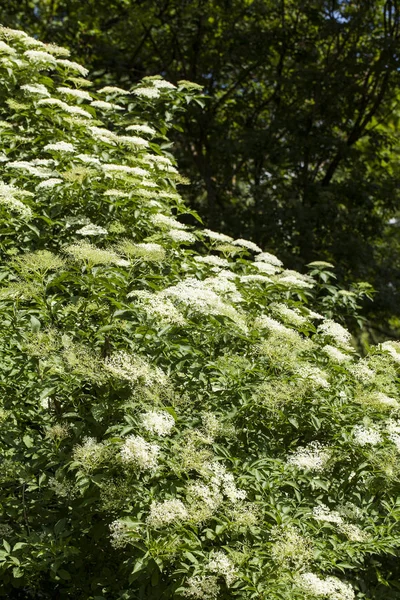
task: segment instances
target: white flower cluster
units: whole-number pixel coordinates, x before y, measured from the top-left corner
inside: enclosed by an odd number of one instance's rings
[[[312,442],[305,447],[298,447],[296,451],[287,459],[287,464],[292,465],[304,470],[308,470],[318,472],[320,472],[324,470],[330,458],[330,452],[318,442]]]
[[[95,438],[90,437],[86,437],[81,445],[74,446],[73,456],[73,460],[78,463],[83,470],[88,473],[92,472],[95,469],[103,462],[106,448],[103,443],[98,443]]]
[[[274,333],[287,337],[291,338],[297,334],[294,330],[287,327],[278,321],[266,315],[261,315],[256,319],[255,324],[256,327],[264,328],[269,330]]]
[[[66,103],[59,99],[55,98],[43,98],[38,101],[38,106],[56,106],[60,108],[64,111],[72,115],[84,117],[86,119],[91,119],[93,118],[91,114],[83,109],[77,106],[73,106]]]
[[[208,255],[210,256],[196,256],[195,259],[196,262],[207,264],[216,267],[220,268],[224,268],[229,267],[229,261],[225,259],[218,256],[212,255]]]
[[[56,59],[50,54],[46,52],[37,50],[28,50],[23,53],[26,58],[31,62],[37,65],[42,66],[46,68],[50,67],[55,68],[57,64]]]
[[[188,512],[183,502],[177,499],[172,499],[170,500],[165,500],[162,502],[153,502],[150,507],[150,513],[147,519],[148,525],[153,528],[159,528],[164,527],[176,522],[187,520],[189,516]]]
[[[139,133],[148,134],[152,136],[155,136],[157,132],[156,131],[156,130],[149,126],[145,124],[133,124],[127,127],[126,126],[126,131],[134,131]]]
[[[382,442],[382,437],[376,427],[366,427],[363,425],[356,425],[353,429],[353,436],[355,443],[361,446],[370,445],[374,446]]]
[[[221,463],[215,462],[213,463],[209,463],[205,468],[212,472],[210,483],[212,488],[228,498],[233,503],[246,498],[246,491],[237,488],[235,482],[233,474],[228,472],[224,466]]]
[[[188,243],[192,244],[196,241],[196,237],[191,233],[186,231],[182,231],[181,229],[172,229],[168,231],[167,230],[166,235],[169,237],[174,241],[178,243]]]
[[[352,359],[353,358],[349,355],[344,353],[334,346],[328,344],[323,347],[322,350],[330,359],[338,363],[341,363],[346,362]]]
[[[271,538],[274,542],[271,548],[271,556],[275,563],[282,565],[289,569],[303,567],[310,561],[312,554],[311,545],[308,540],[303,537],[298,529],[289,525],[275,526],[271,531]]]
[[[85,236],[106,235],[108,234],[108,231],[104,228],[91,223],[86,225],[80,229],[76,231],[77,234]]]
[[[156,319],[160,325],[170,324],[181,325],[185,325],[185,319],[173,303],[167,298],[160,295],[160,294],[148,292],[144,290],[133,290],[128,295],[129,298],[134,298],[136,304],[143,308],[149,318]]]
[[[170,229],[187,229],[186,225],[179,222],[175,219],[166,215],[158,213],[151,216],[151,222],[155,225],[159,227]]]
[[[36,186],[36,190],[45,189],[50,189],[64,182],[63,181],[63,180],[59,178],[50,178],[41,182]]]
[[[127,266],[122,261],[121,257],[115,251],[101,249],[85,241],[80,241],[65,248],[64,251],[77,260],[80,260],[90,265],[96,265],[100,264],[107,265],[115,264],[116,265]]]
[[[316,596],[320,596],[330,600],[354,600],[355,596],[354,591],[351,585],[343,582],[335,577],[328,577],[325,579],[319,578],[316,574],[309,572],[298,575],[298,585],[307,593]]]
[[[111,544],[114,548],[119,549],[124,547],[128,544],[129,540],[129,533],[130,529],[128,523],[124,521],[120,520],[116,520],[109,525],[110,532]]]
[[[244,320],[234,307],[222,300],[217,293],[210,289],[210,283],[192,278],[188,278],[179,282],[177,285],[169,287],[158,294],[162,297],[169,297],[185,305],[192,310],[205,314],[210,314],[226,316],[236,323],[240,328],[245,329],[246,327]]]
[[[145,87],[140,87],[135,89],[132,93],[137,96],[146,98],[151,99],[156,99],[160,97],[160,93],[157,88]]]
[[[124,95],[128,95],[131,93],[130,92],[118,87],[114,86],[106,86],[97,91],[100,94],[107,94],[111,95],[115,94]]]
[[[250,250],[256,253],[261,253],[262,249],[260,248],[254,243],[250,241],[244,239],[238,238],[240,239],[233,240],[231,243],[236,246],[245,248]]]
[[[67,142],[61,141],[60,142],[47,144],[43,149],[46,151],[52,150],[53,151],[62,152],[66,152],[70,153],[75,152],[75,148],[73,144]]]
[[[370,536],[359,528],[357,525],[346,523],[344,523],[339,525],[338,529],[351,541],[360,543],[368,541],[370,538]]]
[[[265,262],[254,262],[253,265],[259,271],[262,273],[269,275],[273,275],[279,271],[279,267],[276,266],[272,264]]]
[[[282,319],[295,326],[300,327],[306,323],[307,319],[302,315],[298,309],[294,308],[290,308],[285,304],[280,303],[278,304],[273,304],[270,309],[275,313],[279,315]]]
[[[160,436],[165,436],[170,434],[175,424],[175,421],[171,414],[164,412],[150,411],[142,415],[142,423],[144,428],[152,433],[155,433]]]
[[[314,384],[318,387],[321,387],[327,389],[330,387],[329,381],[327,379],[327,374],[320,368],[310,364],[299,364],[295,371],[298,376],[307,381]]]
[[[308,289],[312,288],[315,282],[311,277],[301,274],[295,271],[285,270],[277,276],[276,281],[277,283],[289,288]]]
[[[271,278],[264,275],[258,274],[251,274],[249,275],[244,275],[240,277],[240,282],[243,283],[266,283],[273,283],[273,282]]]
[[[64,95],[74,97],[85,100],[91,101],[92,99],[91,95],[86,91],[78,89],[76,89],[65,87],[59,86],[61,87],[57,87],[57,91]]]
[[[343,524],[343,519],[340,514],[336,511],[331,511],[326,505],[321,503],[317,506],[313,508],[313,516],[316,520],[334,523],[337,524]]]
[[[148,172],[143,169],[139,167],[131,167],[127,165],[116,164],[110,163],[106,163],[102,165],[102,169],[106,175],[113,176],[124,175],[131,175],[137,177],[147,176]]]
[[[359,359],[357,363],[353,364],[348,368],[354,377],[360,381],[366,384],[370,383],[374,380],[376,375],[375,371],[370,368],[365,360],[366,359]]]
[[[32,213],[31,209],[22,202],[17,196],[29,196],[34,195],[27,192],[20,190],[12,185],[0,182],[0,206],[2,205],[12,211],[17,213],[24,219],[28,219],[32,217]]]
[[[86,77],[89,71],[84,67],[78,63],[65,59],[57,59],[57,65],[59,65],[67,69],[67,70],[71,70],[79,73],[82,77]]]
[[[153,471],[157,468],[157,459],[160,449],[158,445],[151,443],[145,441],[143,437],[134,435],[130,435],[126,439],[120,451],[122,461],[126,463],[130,463],[144,471],[146,470]]]
[[[387,341],[381,344],[381,350],[390,354],[393,359],[397,362],[400,363],[400,344],[399,342],[391,341]]]
[[[232,562],[224,552],[220,551],[215,551],[211,556],[209,561],[206,566],[206,570],[215,573],[224,577],[227,587],[229,587],[237,578],[236,570]]]
[[[385,407],[395,408],[399,408],[400,406],[399,402],[394,398],[390,397],[385,394],[381,392],[376,392],[374,396],[374,400],[379,404],[380,404]]]
[[[333,321],[328,319],[323,322],[318,328],[318,332],[322,335],[333,338],[340,346],[346,347],[350,344],[351,340],[351,334],[343,327],[339,324]]]
[[[139,258],[146,262],[160,262],[164,261],[166,255],[166,251],[160,244],[154,243],[142,243],[134,244],[128,241],[128,242],[123,241],[119,244],[119,248],[129,256]]]
[[[233,241],[233,238],[225,234],[219,233],[208,229],[204,229],[203,232],[208,238],[214,241],[221,242],[223,243],[226,242],[228,243]]]
[[[91,102],[91,106],[98,109],[103,110],[123,110],[123,107],[112,103],[100,100],[95,100]]]
[[[20,88],[26,92],[33,94],[37,94],[46,97],[50,97],[50,94],[48,90],[45,85],[36,83],[34,84],[26,84],[22,86]]]
[[[152,367],[146,360],[139,356],[134,356],[121,351],[107,358],[104,364],[107,370],[113,375],[123,380],[126,380],[134,384],[142,381],[146,386],[159,385],[166,385],[167,381],[167,377],[159,367]]]
[[[192,598],[196,600],[218,600],[220,588],[217,582],[217,578],[215,576],[199,575],[193,575],[187,579],[184,594],[187,598]]]
[[[33,161],[32,162],[26,161],[11,161],[7,164],[7,168],[18,169],[26,170],[29,174],[35,176],[39,178],[47,179],[54,175],[58,175],[58,173],[47,168],[42,167]]]
[[[256,256],[255,259],[256,262],[263,262],[268,263],[277,267],[281,267],[283,264],[281,260],[280,260],[275,256],[267,252],[262,252]]]

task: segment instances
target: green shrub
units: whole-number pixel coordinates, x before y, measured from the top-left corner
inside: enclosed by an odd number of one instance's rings
[[[194,215],[187,212],[176,189],[180,179],[166,138],[175,111],[199,99],[197,87],[182,81],[177,89],[160,78],[149,78],[129,92],[114,87],[92,92],[84,68],[68,60],[65,49],[44,45],[19,31],[0,30],[1,122],[0,146],[1,308],[0,361],[1,409],[0,576],[2,595],[10,598],[133,599],[306,599],[399,598],[400,436],[398,373],[400,366],[400,343],[384,343],[361,360],[352,349],[350,334],[341,325],[313,311],[320,285],[311,277],[284,269],[278,259],[248,242],[192,226]]]

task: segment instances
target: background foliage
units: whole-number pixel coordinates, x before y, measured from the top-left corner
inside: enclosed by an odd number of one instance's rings
[[[161,74],[174,83],[183,78],[201,84],[207,97],[204,109],[194,103],[176,124],[177,130],[172,133],[180,169],[192,182],[184,196],[210,227],[217,227],[233,236],[244,236],[282,256],[288,266],[299,270],[312,260],[324,259],[335,264],[340,282],[367,281],[378,290],[374,305],[367,304],[364,310],[370,321],[369,333],[374,340],[399,329],[398,192],[399,9],[397,0],[315,0],[304,2],[297,0],[165,0],[161,2],[125,0],[79,2],[75,0],[10,0],[0,8],[0,20],[6,25],[21,27],[45,40],[66,45],[90,70],[97,82],[131,85],[146,75]]]

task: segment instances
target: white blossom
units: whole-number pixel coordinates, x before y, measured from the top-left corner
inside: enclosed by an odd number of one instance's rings
[[[318,386],[327,389],[331,386],[330,385],[327,379],[327,374],[321,369],[311,364],[300,364],[296,369],[297,375],[304,379],[312,382]]]
[[[139,133],[148,134],[152,136],[156,135],[156,130],[149,126],[145,124],[133,124],[127,127],[126,126],[126,131],[134,131]]]
[[[258,274],[252,274],[250,275],[245,275],[240,277],[240,282],[243,283],[253,283],[251,282],[260,283],[273,283],[272,279],[271,278],[264,275]]]
[[[230,262],[225,259],[218,256],[212,255],[208,255],[210,256],[196,256],[195,259],[196,262],[204,263],[213,266],[222,268],[227,267],[229,267]]]
[[[206,464],[206,469],[211,472],[210,485],[217,492],[225,496],[233,503],[237,502],[245,499],[247,495],[245,491],[237,488],[235,482],[233,474],[227,471],[227,469],[219,462]]]
[[[256,262],[263,262],[268,263],[277,267],[280,267],[284,264],[277,257],[267,252],[262,252],[256,256],[255,259]]]
[[[245,248],[257,253],[261,253],[263,251],[256,244],[250,241],[243,239],[239,238],[231,242],[233,245]]]
[[[34,84],[28,84],[21,86],[21,89],[32,94],[36,94],[47,97],[50,97],[50,94],[48,90],[45,85],[36,83]]]
[[[400,344],[399,342],[391,341],[386,341],[380,345],[382,351],[389,353],[391,356],[395,361],[400,363]]]
[[[220,588],[217,582],[217,578],[215,576],[199,575],[193,575],[186,580],[184,596],[196,600],[218,600]]]
[[[287,464],[292,465],[304,470],[308,470],[318,472],[320,472],[324,470],[330,458],[330,452],[323,446],[317,442],[312,442],[305,447],[298,447],[294,453],[287,458]]]
[[[174,241],[178,243],[188,243],[192,244],[196,241],[196,237],[191,233],[184,231],[180,229],[172,229],[168,231],[167,230],[166,235],[169,237]]]
[[[381,392],[376,392],[374,396],[374,400],[378,403],[383,405],[384,406],[395,408],[399,408],[400,406],[399,402],[394,398],[390,397],[385,394]]]
[[[128,95],[131,93],[130,92],[121,88],[114,86],[106,86],[97,91],[100,94],[111,94],[109,95],[115,94],[124,95]]]
[[[158,367],[151,366],[146,360],[139,356],[132,355],[122,351],[119,351],[106,359],[105,363],[105,367],[110,373],[116,377],[134,384],[140,381],[149,386],[156,385],[166,385],[167,381],[167,377],[163,371]]]
[[[98,109],[103,110],[123,110],[123,107],[112,103],[99,100],[96,100],[91,102],[91,106]]]
[[[28,193],[15,187],[11,185],[0,182],[0,205],[4,206],[13,212],[15,212],[20,215],[24,219],[28,219],[32,217],[32,213],[31,209],[22,202],[17,196],[32,196],[33,194]]]
[[[155,262],[160,262],[164,261],[166,256],[166,252],[164,248],[160,244],[154,243],[141,243],[135,244],[129,241],[122,241],[119,245],[120,250],[130,256],[136,258],[138,258],[144,261]]]
[[[59,178],[50,178],[48,179],[43,181],[39,183],[36,187],[37,190],[42,189],[48,188],[52,188],[59,184],[63,183],[63,180]]]
[[[160,93],[157,88],[143,87],[139,87],[141,88],[136,88],[132,93],[137,96],[152,99],[156,99],[160,97]]]
[[[252,265],[259,271],[268,275],[273,275],[279,271],[279,267],[276,266],[269,263],[263,262],[256,262]]]
[[[158,89],[176,89],[176,86],[169,82],[165,80],[161,79],[154,79],[153,81],[152,79],[153,86],[157,88]]]
[[[342,352],[337,348],[333,346],[328,344],[329,345],[326,345],[322,348],[323,352],[329,356],[329,358],[338,363],[340,363],[348,361],[352,359],[352,357]]]
[[[39,178],[48,179],[54,175],[58,175],[58,173],[50,169],[40,167],[36,166],[35,160],[31,162],[27,161],[10,161],[7,165],[6,164],[7,168],[27,170],[30,174]]]
[[[353,589],[350,584],[345,583],[334,577],[328,577],[324,580],[313,573],[303,573],[298,576],[298,585],[307,593],[316,596],[320,596],[330,600],[354,600],[355,596]]]
[[[328,319],[323,322],[318,328],[318,331],[321,335],[333,338],[339,345],[346,347],[350,344],[351,340],[351,334],[343,327],[339,324],[333,321]]]
[[[326,505],[321,503],[313,508],[313,515],[314,519],[321,521],[329,522],[337,524],[343,524],[343,519],[337,511],[331,511]]]
[[[353,435],[355,443],[361,446],[370,445],[374,446],[378,444],[382,441],[382,437],[378,430],[374,427],[367,427],[363,425],[356,425],[353,429]]]
[[[177,499],[172,499],[170,500],[166,500],[162,502],[153,502],[150,507],[150,513],[147,518],[147,522],[150,527],[157,528],[167,526],[178,521],[184,521],[189,517],[188,512],[183,502]]]
[[[72,70],[77,72],[84,77],[89,73],[88,69],[77,63],[69,60],[67,59],[57,59],[57,64],[67,69]]]
[[[57,87],[57,91],[58,91],[62,94],[69,96],[74,97],[85,100],[91,101],[92,97],[87,91],[65,87],[59,86],[61,87]]]
[[[51,150],[61,152],[75,152],[75,148],[73,144],[67,142],[61,141],[60,142],[52,143],[47,144],[43,149],[48,151]]]
[[[44,65],[54,67],[56,66],[56,59],[50,54],[46,52],[37,50],[26,50],[23,54],[29,61],[39,65]]]
[[[211,240],[219,242],[228,242],[228,243],[233,241],[233,238],[225,234],[224,234],[207,229],[204,229],[203,232],[206,236],[208,236]]]
[[[280,303],[278,304],[273,304],[271,307],[272,311],[277,314],[289,323],[294,325],[300,327],[306,323],[307,319],[300,313],[298,309],[294,308],[289,308],[286,304]]]
[[[228,588],[237,578],[236,571],[232,562],[224,552],[220,551],[215,551],[210,557],[210,559],[206,566],[206,569],[211,572],[216,573],[223,576],[225,579]]]
[[[169,228],[178,229],[187,229],[186,225],[179,222],[173,218],[160,213],[158,213],[151,216],[151,220],[154,225],[161,227],[171,229]]]
[[[102,227],[90,223],[80,229],[76,231],[77,234],[85,236],[100,235],[107,235],[108,231]]]
[[[375,378],[376,374],[375,371],[368,367],[367,363],[364,359],[360,359],[358,362],[349,366],[348,369],[353,375],[358,380],[367,384],[372,382]]]
[[[134,435],[130,435],[126,439],[120,451],[122,461],[126,463],[131,463],[143,471],[147,470],[154,471],[157,467],[157,458],[160,450],[159,446],[145,441],[143,437]]]
[[[0,41],[0,53],[11,54],[16,54],[16,50],[3,41]]]
[[[292,288],[309,289],[314,286],[314,282],[312,278],[290,270],[285,270],[284,272],[278,275],[276,279],[277,283],[284,285],[286,287]]]
[[[152,433],[155,433],[160,436],[165,436],[170,434],[175,424],[175,420],[169,413],[163,412],[154,411],[150,411],[142,415],[141,419],[144,428]]]

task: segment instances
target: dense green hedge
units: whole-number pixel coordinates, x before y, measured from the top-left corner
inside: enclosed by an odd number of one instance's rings
[[[400,365],[400,344],[384,343],[361,360],[352,349],[350,334],[339,324],[314,312],[317,285],[314,278],[284,269],[279,260],[251,243],[195,227],[175,187],[182,182],[171,157],[166,136],[175,112],[189,102],[200,101],[196,87],[184,81],[176,88],[162,79],[149,78],[129,92],[113,87],[91,92],[84,68],[68,59],[65,49],[44,45],[19,31],[0,29],[1,152],[0,217],[2,262],[0,296],[0,368],[1,402],[0,578],[2,595],[9,598],[133,599],[162,600],[169,598],[297,600],[311,598],[336,600],[399,598],[400,436],[398,376]],[[313,264],[316,274],[330,265]]]

